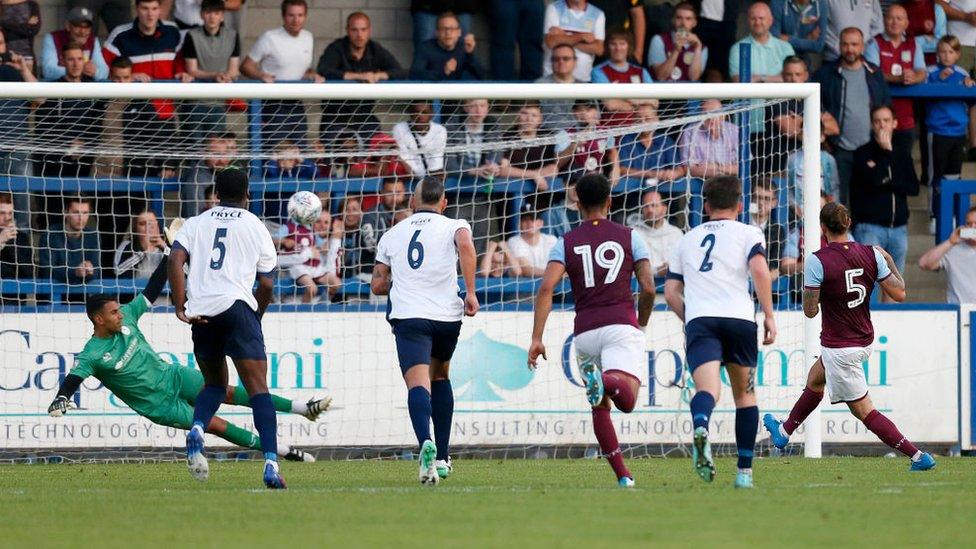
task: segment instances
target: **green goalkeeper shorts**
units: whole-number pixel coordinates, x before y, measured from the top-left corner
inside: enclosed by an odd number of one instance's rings
[[[156,407],[148,413],[142,414],[153,422],[161,425],[183,429],[188,429],[192,427],[194,409],[192,403],[204,385],[204,379],[202,373],[195,369],[184,367],[175,367],[168,397],[163,405]]]

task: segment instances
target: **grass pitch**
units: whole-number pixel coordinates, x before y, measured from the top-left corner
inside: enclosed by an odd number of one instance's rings
[[[751,546],[972,546],[976,535],[976,462],[972,458],[940,459],[936,471],[909,474],[907,458],[757,459],[754,491],[733,490],[734,460],[719,459],[717,481],[707,485],[694,475],[688,458],[628,460],[638,484],[635,490],[620,490],[604,460],[456,460],[453,476],[435,488],[418,485],[416,463],[391,461],[283,463],[289,491],[267,492],[260,483],[261,462],[211,462],[211,479],[205,484],[191,480],[182,462],[155,464],[18,465],[0,467],[0,528],[3,547],[219,547],[449,547],[504,546],[510,547]]]

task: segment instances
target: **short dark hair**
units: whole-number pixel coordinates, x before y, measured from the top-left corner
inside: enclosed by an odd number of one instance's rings
[[[715,209],[724,210],[734,208],[738,205],[742,198],[742,184],[738,177],[726,175],[713,177],[704,183],[703,194],[706,203],[711,207]]]
[[[560,44],[556,45],[552,48],[551,53],[555,53],[558,49],[565,48],[569,48],[573,53],[573,58],[576,59],[576,51],[574,47],[568,44],[563,43],[565,44]]]
[[[12,193],[4,192],[0,192],[0,204],[13,204],[13,197]]]
[[[454,12],[450,11],[444,11],[438,15],[435,24],[437,26],[439,26],[440,21],[447,18],[452,18],[460,24],[460,20],[458,16]]]
[[[851,26],[843,29],[839,35],[841,38],[846,34],[855,33],[864,41],[864,32],[858,27]]]
[[[102,311],[105,305],[113,301],[117,301],[117,297],[115,296],[103,293],[87,295],[85,303],[85,310],[87,315],[90,320],[93,320],[95,315]]]
[[[442,178],[438,176],[427,176],[422,179],[418,186],[420,191],[419,195],[420,203],[427,205],[437,205],[444,196],[445,192],[444,184]]]
[[[872,120],[875,113],[881,110],[888,110],[894,118],[894,113],[893,108],[887,105],[882,104],[872,107],[870,111],[870,117]]]
[[[829,202],[821,209],[820,216],[820,222],[831,234],[838,235],[846,234],[850,228],[852,221],[848,209],[843,205],[838,202]]]
[[[77,43],[73,42],[67,42],[61,49],[61,53],[63,54],[69,51],[76,50],[84,52],[83,46]]]
[[[351,202],[357,202],[361,205],[363,200],[362,196],[354,194],[345,196],[339,203],[338,210],[340,214],[345,211],[347,205]]]
[[[231,167],[218,171],[214,176],[215,191],[219,200],[235,203],[239,203],[248,197],[248,177],[245,171],[235,167]]]
[[[286,14],[287,10],[290,6],[301,6],[305,8],[306,14],[308,10],[308,5],[306,0],[282,0],[280,8],[282,17]]]
[[[620,28],[617,28],[607,33],[606,42],[607,43],[617,39],[625,41],[630,49],[633,49],[635,41],[634,34],[628,30]]]
[[[72,196],[66,196],[63,201],[63,207],[64,211],[67,211],[71,204],[78,203],[85,204],[91,207],[91,202],[89,198],[85,196],[79,195]]]
[[[400,183],[406,185],[404,181],[400,178],[395,176],[390,176],[392,177],[387,177],[383,179],[381,185],[384,187],[388,185],[394,185]]]
[[[806,61],[802,58],[796,55],[792,55],[785,58],[782,64],[783,70],[787,65],[796,64],[802,64],[805,69],[809,71],[809,68]]]
[[[213,12],[218,11],[222,12],[226,10],[224,0],[203,0],[200,7],[200,12]]]
[[[132,68],[133,64],[130,58],[126,56],[121,56],[114,58],[110,64],[110,68],[115,69],[119,69]]]
[[[577,182],[575,188],[580,205],[587,210],[603,206],[610,195],[611,187],[609,180],[603,175],[598,173],[592,173],[582,176]]]
[[[139,4],[153,2],[157,2],[161,3],[161,0],[135,0],[135,5],[137,5],[138,7]]]
[[[773,192],[775,195],[776,186],[770,178],[766,177],[761,177],[753,180],[752,187],[752,193],[754,194],[758,191],[762,191]]]
[[[365,13],[361,11],[355,11],[347,16],[346,21],[346,26],[347,28],[354,19],[360,18],[364,19],[369,23],[371,23],[369,16]]]
[[[698,13],[695,7],[691,2],[683,1],[674,6],[673,11],[674,13],[680,10],[693,12],[696,17],[698,17]]]

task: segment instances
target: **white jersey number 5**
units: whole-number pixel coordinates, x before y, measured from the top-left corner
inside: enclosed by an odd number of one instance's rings
[[[573,248],[574,253],[581,256],[583,266],[585,287],[590,288],[595,286],[595,278],[593,264],[594,259],[598,266],[608,270],[603,283],[610,284],[616,280],[621,270],[625,254],[623,247],[619,243],[612,241],[607,241],[600,244],[596,249],[595,254],[591,254],[591,245],[585,245],[577,246]]]
[[[856,298],[847,302],[848,307],[852,309],[857,307],[863,303],[867,295],[866,289],[864,285],[856,283],[854,280],[855,277],[863,275],[864,269],[859,268],[857,269],[850,269],[845,271],[845,275],[847,292],[850,293],[856,294]]]

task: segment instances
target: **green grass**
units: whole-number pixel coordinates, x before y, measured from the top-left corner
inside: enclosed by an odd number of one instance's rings
[[[603,460],[456,460],[453,476],[435,488],[419,486],[415,463],[383,461],[282,464],[290,489],[283,492],[265,491],[260,482],[260,462],[211,462],[211,479],[205,484],[191,480],[182,463],[140,464],[20,465],[0,467],[0,530],[3,547],[89,546],[138,548],[159,546],[284,547],[454,547],[465,546],[550,547],[699,546],[824,546],[899,547],[966,546],[976,538],[976,462],[969,458],[941,459],[936,471],[909,474],[906,459],[857,458],[757,460],[755,491],[733,490],[734,461],[720,459],[715,483],[706,484],[694,476],[687,459],[642,459],[629,462],[639,486],[633,490],[619,489]]]

